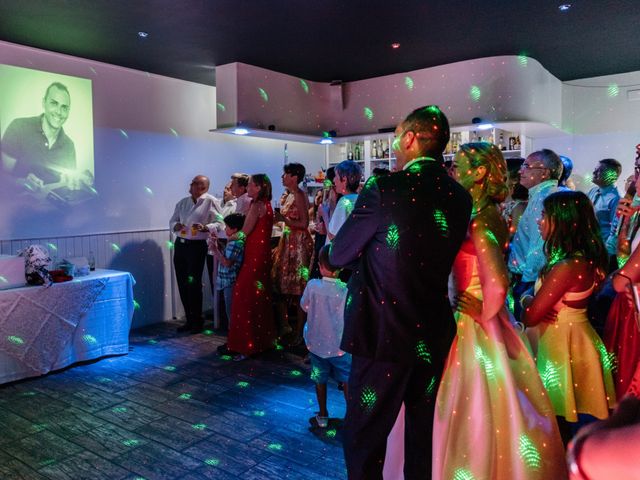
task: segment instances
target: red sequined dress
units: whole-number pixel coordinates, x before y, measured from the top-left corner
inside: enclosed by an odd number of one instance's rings
[[[271,251],[270,244],[273,222],[273,211],[269,202],[265,202],[266,212],[257,222],[252,232],[246,237],[244,259],[233,290],[233,298],[231,312],[231,322],[228,337],[228,349],[246,355],[256,354],[275,347],[276,331],[273,316],[271,294]]]

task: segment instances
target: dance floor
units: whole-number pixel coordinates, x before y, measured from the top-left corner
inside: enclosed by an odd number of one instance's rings
[[[332,419],[327,430],[310,427],[309,418],[314,416],[316,408],[314,387],[309,378],[309,366],[303,364],[301,357],[285,351],[273,352],[259,359],[235,362],[214,352],[225,339],[207,330],[203,335],[175,335],[175,325],[165,323],[132,332],[130,353],[74,367],[42,377],[0,386],[0,479],[54,479],[165,480],[228,479],[298,479],[313,480],[346,478],[341,445],[341,419],[344,415],[344,399],[333,383],[329,389],[329,407]]]

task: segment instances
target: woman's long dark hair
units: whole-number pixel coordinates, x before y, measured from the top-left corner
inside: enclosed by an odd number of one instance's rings
[[[251,175],[251,181],[259,187],[260,187],[260,192],[256,201],[271,201],[272,197],[272,186],[269,177],[265,174],[257,174]]]
[[[595,216],[593,205],[589,199],[584,193],[577,191],[560,191],[550,195],[543,201],[544,211],[550,228],[548,236],[544,244],[544,250],[547,260],[547,264],[543,270],[545,274],[559,261],[570,258],[582,258],[591,263],[597,274],[603,276],[608,264],[608,255],[601,237],[599,224]]]

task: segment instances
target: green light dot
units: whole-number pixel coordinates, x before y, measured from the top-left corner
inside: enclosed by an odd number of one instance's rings
[[[171,241],[167,241],[166,244],[167,248],[171,250],[174,248],[174,243]]]
[[[205,335],[213,335],[214,332],[212,330],[208,329],[205,330],[204,329],[202,333]]]
[[[291,376],[298,377],[302,375],[302,372],[299,370],[292,370],[290,373]]]
[[[204,462],[206,465],[213,466],[217,466],[220,464],[220,460],[216,458],[207,458],[209,459],[205,459]]]
[[[268,102],[269,101],[269,97],[266,91],[262,88],[258,88],[259,93],[261,97],[264,102]]]
[[[180,395],[179,395],[178,399],[183,400],[187,400],[191,399],[192,395],[189,393],[184,393]]]
[[[298,269],[297,273],[298,273],[299,278],[303,280],[304,281],[308,281],[309,275],[309,268],[304,266],[305,265],[301,265]]]
[[[8,283],[8,281],[5,277],[0,275],[0,282],[4,283]]]
[[[488,230],[485,234],[488,240],[494,244],[494,245],[498,245],[499,243],[495,235],[492,231]]]
[[[439,209],[435,209],[433,212],[433,217],[437,228],[440,233],[444,238],[448,238],[450,233],[448,223],[445,215],[443,211]]]
[[[432,377],[426,389],[426,393],[428,397],[432,397],[435,392],[436,386],[436,376]]]
[[[54,251],[57,251],[58,250],[56,245],[52,243],[47,243],[48,248]]]
[[[193,429],[198,430],[202,430],[206,429],[207,425],[203,423],[198,423],[200,424],[193,424],[192,427]]]
[[[127,412],[127,408],[125,407],[114,407],[112,410],[112,412],[117,413],[123,413]]]
[[[304,93],[307,94],[309,93],[309,87],[306,81],[302,79],[299,80],[302,90],[303,88]]]
[[[540,374],[543,384],[546,390],[550,392],[557,390],[561,388],[560,379],[560,375],[555,365],[547,359],[544,363],[545,366],[543,370]]]
[[[409,76],[405,76],[404,81],[407,90],[412,91],[414,88],[414,83],[413,79]]]
[[[153,195],[153,193],[152,189],[146,186],[144,188],[146,193],[150,195]]]
[[[217,109],[222,112],[225,112],[226,110],[226,108],[224,104],[219,102],[217,104]]]
[[[519,454],[521,458],[527,467],[532,470],[539,470],[542,465],[541,457],[539,452],[535,445],[527,435],[521,434],[519,438]]]
[[[374,113],[372,109],[369,107],[365,107],[363,110],[364,117],[369,121],[372,121],[374,117]]]
[[[163,367],[164,369],[165,370],[173,372],[176,371],[176,367],[171,365],[170,365]]]
[[[277,351],[280,351],[284,350],[284,347],[276,342],[275,347]]]
[[[469,470],[461,468],[459,468],[455,470],[453,475],[452,480],[476,480],[472,473]]]
[[[283,450],[283,446],[281,444],[277,443],[270,443],[267,448],[270,450],[275,451],[281,451]]]
[[[150,339],[148,342],[149,344],[154,345],[158,343],[158,341],[154,339]]]
[[[415,348],[417,357],[421,360],[427,363],[431,364],[431,355],[424,341],[420,339],[417,343]]]
[[[105,377],[100,376],[95,379],[101,383],[108,383],[112,382],[112,379]]]
[[[373,409],[377,401],[377,395],[374,389],[370,387],[364,387],[361,394],[360,402],[361,406],[365,411],[366,413],[370,413]]]
[[[141,308],[139,303],[135,300],[134,301],[134,310],[139,310]]]
[[[222,355],[220,356],[221,360],[225,361],[229,361],[233,358],[231,356],[227,355]]]
[[[484,369],[486,377],[490,380],[494,380],[496,376],[495,367],[493,362],[484,352],[480,346],[476,345],[474,348],[475,353],[475,357],[481,367]]]
[[[120,133],[123,138],[128,139],[129,137],[126,131],[122,129],[119,130]]]
[[[481,88],[475,85],[472,85],[470,89],[469,94],[471,98],[474,102],[478,102],[480,100],[481,96]]]
[[[172,134],[173,135],[175,136],[173,137],[179,137],[179,135],[177,131],[175,129],[171,128],[169,129]]]
[[[400,237],[398,227],[394,223],[389,226],[388,232],[386,236],[386,241],[387,247],[393,250],[397,250],[399,246],[399,241]]]
[[[617,84],[614,83],[609,85],[607,91],[608,96],[613,98],[618,96],[620,92],[620,90]]]
[[[129,447],[138,445],[140,442],[139,440],[131,439],[127,439],[122,442],[125,446],[129,446]]]
[[[291,231],[290,227],[285,225],[285,227],[283,229],[283,235],[286,237],[290,235]]]
[[[263,410],[257,410],[253,412],[253,415],[259,417],[264,417],[266,414],[267,413]]]
[[[521,67],[526,67],[528,64],[528,58],[525,54],[522,54],[518,55],[518,61]]]
[[[337,433],[338,432],[334,429],[330,429],[326,431],[325,435],[329,438],[335,438]]]
[[[82,336],[83,341],[88,344],[93,345],[97,344],[97,340],[94,336],[87,334],[86,334]]]
[[[117,253],[118,253],[122,250],[121,249],[116,243],[112,243],[111,246],[112,250]]]
[[[598,339],[596,341],[596,347],[600,355],[602,367],[607,372],[613,372],[617,367],[617,362],[616,355],[612,352],[608,352],[603,342]]]
[[[17,336],[8,336],[7,339],[10,342],[16,345],[22,345],[25,343],[24,341],[21,337]]]
[[[240,381],[235,385],[241,388],[246,388],[250,386],[249,382],[244,381]]]
[[[310,378],[312,381],[317,383],[320,378],[320,371],[317,367],[313,367],[311,371]]]
[[[260,281],[256,281],[255,284],[258,291],[263,291],[264,289],[264,284]]]

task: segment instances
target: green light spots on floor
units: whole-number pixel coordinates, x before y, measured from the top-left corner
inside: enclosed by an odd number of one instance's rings
[[[427,363],[431,364],[431,355],[424,341],[423,340],[419,340],[416,345],[415,349],[418,360],[419,359]]]
[[[57,251],[58,250],[56,245],[52,243],[47,243],[47,247],[52,250],[55,251]]]
[[[528,63],[528,58],[525,54],[522,54],[518,55],[518,61],[521,67],[527,67]]]
[[[257,411],[253,411],[253,415],[257,417],[264,417],[266,414],[267,413],[263,410],[255,410]]]
[[[204,462],[206,465],[213,466],[217,466],[220,464],[220,460],[216,458],[207,458],[209,459],[205,459]]]
[[[22,345],[25,343],[24,341],[21,337],[12,335],[7,337],[7,340],[15,345]]]
[[[140,441],[135,439],[127,439],[121,442],[126,446],[132,447],[140,444]]]
[[[155,195],[154,194],[151,188],[147,186],[145,186],[144,189],[146,194],[150,195],[151,196]]]
[[[414,83],[413,79],[409,76],[405,76],[404,81],[405,87],[406,85],[407,90],[412,91],[414,88]]]
[[[21,392],[20,396],[25,397],[36,396],[37,394],[36,392],[32,391]]]
[[[364,107],[363,112],[364,117],[369,121],[372,121],[374,117],[374,113],[372,109],[369,107]]]
[[[113,380],[107,377],[99,376],[95,378],[97,379],[96,380],[101,383],[109,383]]]
[[[272,443],[268,445],[267,448],[272,451],[282,451],[283,449],[283,448],[282,444],[278,443]]]
[[[226,108],[224,104],[219,102],[218,102],[216,106],[219,111],[224,112],[226,111]]]
[[[179,394],[178,399],[183,400],[190,400],[192,396],[190,393],[184,393],[180,395]]]
[[[546,390],[550,392],[558,389],[561,387],[560,380],[560,375],[556,366],[551,362],[547,360],[544,364],[545,365],[544,369],[540,374],[543,384]]]
[[[49,425],[46,423],[40,423],[38,424],[33,424],[30,428],[31,431],[35,433],[38,433],[44,430]]]
[[[261,97],[264,102],[268,102],[269,101],[269,97],[267,92],[262,88],[258,88],[258,91]]]
[[[310,375],[310,379],[314,382],[317,383],[320,379],[320,370],[316,367],[312,367]]]
[[[168,365],[164,367],[163,366],[164,370],[172,372],[176,371],[176,367],[172,365]]]
[[[606,347],[600,339],[596,339],[596,347],[600,355],[601,362],[602,366],[605,371],[610,373],[614,371],[617,367],[617,361],[615,353],[607,351]]]
[[[470,88],[469,93],[470,97],[474,102],[478,102],[480,99],[482,94],[481,91],[480,87],[476,86],[477,85],[472,85]]]
[[[431,398],[434,394],[436,389],[436,376],[432,377],[426,389],[426,395]]]
[[[207,425],[203,423],[197,423],[199,424],[194,424],[193,423],[192,428],[196,430],[201,430],[199,431],[206,429]]]
[[[365,413],[371,413],[377,401],[377,395],[374,389],[370,387],[364,387],[361,394],[360,403],[361,407],[364,409]]]
[[[277,351],[281,351],[285,349],[284,348],[281,344],[276,343],[278,342],[276,340],[275,347]]]
[[[179,135],[177,131],[175,129],[171,128],[169,129],[173,136],[175,137],[179,137]]]
[[[213,335],[214,332],[212,330],[208,329],[204,330],[203,330],[202,334],[207,335]]]
[[[300,85],[305,94],[308,94],[309,92],[309,86],[305,80],[301,79],[299,79]]]
[[[476,480],[472,473],[468,470],[463,468],[459,468],[455,470],[453,475],[452,480]]]
[[[233,358],[229,355],[222,355],[220,356],[221,360],[225,361],[229,361]]]
[[[170,250],[172,250],[174,247],[174,242],[170,241],[166,241],[166,247]]]
[[[302,376],[302,372],[299,370],[295,369],[291,371],[290,370],[290,375],[294,377],[298,377]]]
[[[89,334],[86,334],[82,336],[82,340],[86,343],[90,345],[94,345],[97,344],[97,339],[93,336]]]
[[[309,268],[303,265],[300,265],[297,272],[299,278],[304,281],[308,281],[309,275]]]
[[[398,228],[396,224],[390,224],[386,237],[386,241],[387,247],[393,250],[397,250],[399,246],[399,241],[400,237]]]
[[[526,434],[521,434],[519,438],[519,454],[525,465],[531,470],[539,470],[542,464],[541,457],[539,452],[535,445],[531,440]]]
[[[262,282],[258,280],[258,281],[255,282],[256,288],[258,291],[262,291],[264,290],[264,286],[263,282]]]
[[[134,310],[139,310],[141,308],[139,303],[135,300],[134,301]]]
[[[129,139],[129,137],[126,131],[122,129],[119,129],[119,131],[122,137],[126,139]]]
[[[250,384],[249,383],[249,382],[244,381],[240,381],[235,385],[238,386],[240,388],[248,388]]]
[[[496,375],[495,366],[492,360],[485,353],[480,346],[477,345],[474,347],[475,357],[481,367],[484,369],[486,377],[490,380],[494,380]]]
[[[115,243],[111,243],[111,247],[114,252],[119,253],[121,250],[121,248]]]
[[[619,86],[618,85],[614,83],[615,84],[610,84],[607,89],[607,95],[612,98],[618,96],[620,92]]]
[[[326,437],[331,438],[335,438],[337,433],[336,429],[330,429],[325,432]]]
[[[433,212],[433,216],[436,227],[440,233],[443,237],[448,238],[450,233],[449,226],[447,221],[446,216],[443,211],[439,209],[435,209]]]
[[[154,339],[151,339],[146,342],[152,345],[154,345],[158,343],[158,341]]]
[[[129,410],[125,407],[114,407],[112,410],[113,413],[125,413]]]

